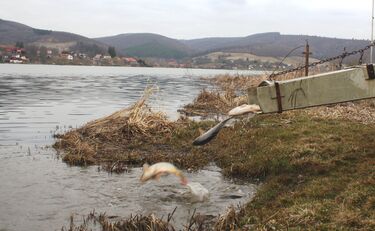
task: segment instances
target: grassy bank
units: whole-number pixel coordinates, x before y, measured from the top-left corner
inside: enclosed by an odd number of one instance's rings
[[[262,116],[243,124],[239,123],[232,129],[225,129],[214,142],[207,146],[207,153],[214,154],[216,163],[223,169],[223,173],[227,176],[249,179],[261,179],[263,183],[255,198],[245,206],[245,214],[240,221],[242,225],[251,224],[258,229],[287,229],[291,228],[304,229],[356,229],[373,230],[375,226],[375,145],[374,141],[375,125],[366,125],[346,120],[312,119],[304,112],[267,116]]]

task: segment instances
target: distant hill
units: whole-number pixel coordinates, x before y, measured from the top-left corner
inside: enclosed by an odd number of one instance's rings
[[[96,38],[94,39],[98,41],[114,47],[116,48],[117,53],[124,55],[130,56],[143,57],[166,58],[181,58],[189,56],[193,54],[193,50],[183,43],[175,39],[169,38],[161,35],[149,33],[131,33],[129,34],[122,34],[114,36]]]
[[[89,52],[93,53],[107,50],[107,45],[104,44],[86,37],[71,33],[48,30],[38,29],[30,27],[26,25],[15,22],[3,20],[0,19],[0,44],[14,45],[18,42],[22,42],[26,45],[43,46],[50,48],[56,48],[62,50],[68,49],[72,47],[76,50],[84,52]]]
[[[264,33],[251,35],[246,37],[218,38],[209,38],[186,40],[180,40],[186,45],[192,49],[198,51],[200,55],[215,52],[238,52],[249,53],[260,56],[282,57],[289,53],[292,49],[305,44],[307,39],[310,46],[310,50],[312,53],[312,57],[319,59],[335,56],[343,52],[344,48],[348,51],[359,49],[364,47],[369,44],[369,40],[340,39],[315,36],[299,35],[283,35],[277,32],[272,32],[270,33]],[[292,54],[298,55],[302,55],[301,53],[304,49],[300,49]]]
[[[215,52],[251,53],[258,56],[273,57],[283,57],[296,47],[302,46],[308,41],[310,45],[310,49],[313,58],[320,59],[338,55],[342,53],[345,47],[347,51],[359,49],[369,44],[369,40],[341,39],[315,36],[299,35],[284,35],[277,32],[264,33],[256,34],[244,37],[219,37],[184,40],[178,40],[155,34],[146,33],[124,34],[113,36],[99,38],[95,38],[96,41],[102,42],[110,46],[114,46],[119,54],[141,57],[168,58],[179,58],[196,57]],[[292,53],[296,56],[302,56],[303,47]]]
[[[146,33],[121,34],[119,35],[92,39],[72,33],[53,31],[33,28],[26,25],[15,22],[0,19],[0,44],[14,45],[18,42],[22,42],[26,45],[43,46],[51,48],[56,48],[60,50],[70,49],[87,53],[91,55],[98,53],[106,53],[109,46],[115,46],[117,54],[129,56],[160,58],[174,58],[176,59],[198,57],[217,52],[242,53],[249,53],[257,56],[272,57],[283,57],[296,47],[301,46],[308,40],[313,58],[320,59],[335,56],[342,53],[345,47],[347,51],[356,50],[369,44],[369,40],[340,39],[315,36],[299,35],[284,35],[277,32],[263,33],[251,35],[244,37],[219,37],[183,40],[179,40],[156,34]],[[292,56],[302,56],[303,47],[293,52]],[[346,63],[351,59],[345,59]]]

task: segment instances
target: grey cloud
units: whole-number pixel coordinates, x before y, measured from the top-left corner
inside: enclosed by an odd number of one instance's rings
[[[212,36],[243,36],[260,32],[275,31],[291,34],[304,34],[351,38],[368,38],[371,3],[361,4],[352,0],[316,0],[312,1],[290,0],[188,0],[181,1],[173,0],[42,0],[14,0],[10,1],[3,1],[0,8],[0,18],[16,21],[39,28],[67,31],[93,37],[135,32],[148,32],[157,33],[176,38],[194,38]]]

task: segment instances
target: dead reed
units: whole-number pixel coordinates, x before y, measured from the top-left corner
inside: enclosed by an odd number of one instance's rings
[[[177,207],[164,218],[158,218],[155,214],[145,215],[138,214],[127,218],[122,218],[115,216],[108,216],[104,213],[98,213],[94,211],[91,212],[86,216],[82,218],[82,222],[78,224],[74,221],[74,216],[70,216],[69,228],[63,226],[60,231],[88,231],[92,230],[109,231],[173,231],[177,230],[172,223],[173,216],[177,208]],[[243,209],[239,207],[237,211],[234,207],[230,207],[223,215],[213,216],[208,216],[197,213],[195,209],[186,224],[182,225],[183,228],[178,230],[185,231],[209,231],[207,230],[218,231],[226,230],[230,231],[239,230],[240,226],[239,222],[240,214]]]
[[[142,158],[142,150],[133,150],[135,146],[145,143],[149,144],[155,142],[162,137],[170,137],[176,123],[169,121],[164,113],[160,112],[154,112],[147,106],[146,102],[154,90],[153,88],[147,88],[141,98],[132,106],[114,113],[106,117],[92,121],[81,127],[68,132],[62,135],[57,135],[58,141],[54,144],[54,148],[63,151],[63,160],[68,163],[74,165],[85,165],[105,163],[104,168],[111,171],[118,172],[125,168],[124,163],[129,164],[139,163]],[[108,161],[111,167],[108,168]],[[111,166],[115,163],[118,163],[114,166]]]
[[[152,214],[147,216],[139,215],[132,216],[126,219],[116,219],[109,217],[104,213],[98,214],[94,211],[90,213],[90,214],[83,218],[83,222],[79,225],[75,224],[73,216],[71,217],[70,222],[69,228],[62,227],[61,231],[89,231],[91,230],[112,231],[171,231],[175,230],[170,223],[170,220],[174,214],[170,215],[169,213],[167,220],[160,219],[156,217]]]
[[[330,106],[319,107],[306,110],[307,114],[309,114],[313,118],[336,119],[354,121],[364,124],[375,124],[375,103],[374,99],[368,99],[366,100],[360,100],[362,101],[344,103]]]
[[[179,111],[184,114],[188,116],[196,116],[209,117],[215,115],[221,114],[225,114],[231,109],[242,104],[247,103],[247,89],[250,87],[258,86],[262,81],[266,79],[266,76],[239,76],[221,75],[214,78],[206,78],[205,80],[209,82],[213,85],[213,88],[209,90],[204,88],[195,99],[192,103],[186,105]]]

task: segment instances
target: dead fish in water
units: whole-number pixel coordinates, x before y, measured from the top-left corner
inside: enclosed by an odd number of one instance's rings
[[[229,116],[237,116],[249,113],[260,113],[261,111],[261,109],[259,105],[254,104],[248,105],[249,104],[244,104],[242,105],[237,107],[230,110],[228,113]]]
[[[231,117],[228,118],[222,121],[210,129],[205,133],[200,136],[193,141],[193,145],[203,145],[207,143],[213,139],[219,132],[224,125],[231,119],[233,118]]]
[[[180,178],[181,184],[184,185],[188,184],[187,179],[183,174],[182,171],[176,168],[173,164],[166,162],[160,162],[149,166],[148,164],[144,164],[143,167],[143,171],[142,175],[140,179],[143,182],[150,180],[150,179],[155,180],[159,180],[161,176],[172,174],[173,174]]]

